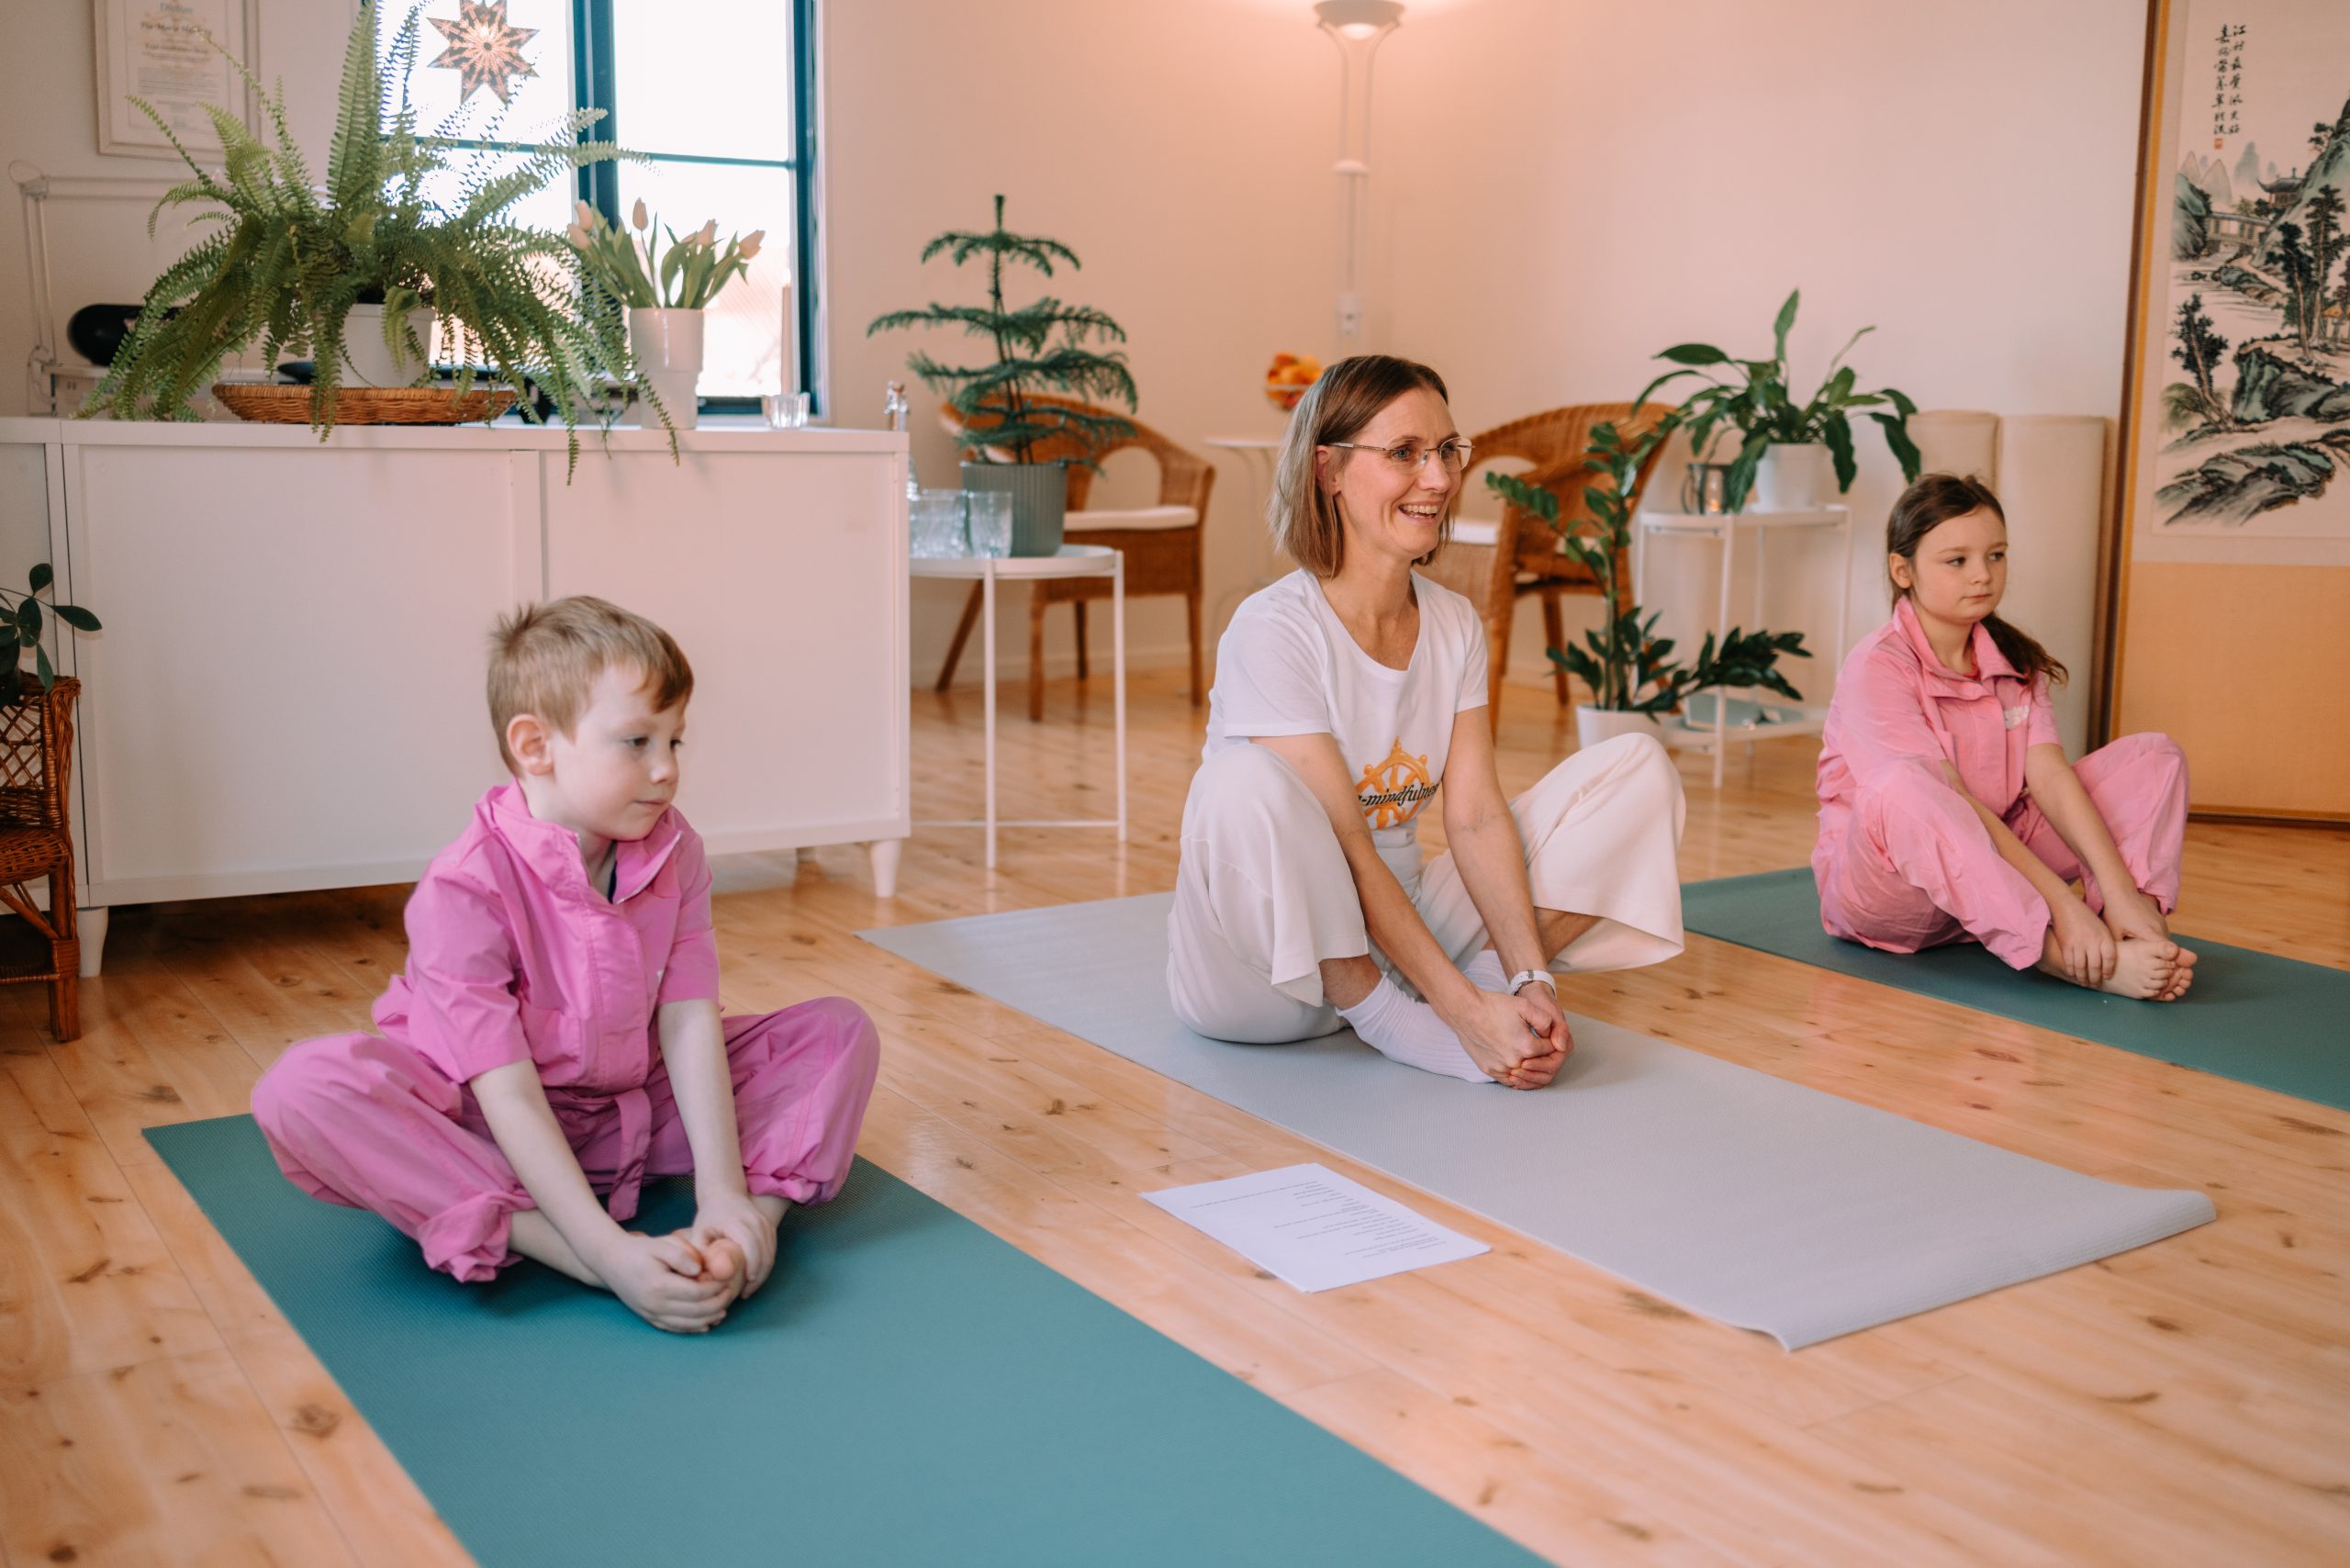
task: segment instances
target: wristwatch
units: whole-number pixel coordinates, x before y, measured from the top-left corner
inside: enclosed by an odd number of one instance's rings
[[[1510,993],[1516,995],[1527,983],[1539,982],[1548,987],[1556,994],[1556,980],[1548,969],[1529,969],[1511,976],[1507,983]]]

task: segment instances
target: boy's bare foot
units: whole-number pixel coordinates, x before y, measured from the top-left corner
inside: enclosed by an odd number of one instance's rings
[[[729,1299],[739,1297],[747,1278],[747,1260],[739,1246],[729,1238],[718,1237],[698,1247],[702,1267],[701,1278],[720,1281],[729,1285]],[[694,1246],[687,1232],[677,1233]]]
[[[2113,971],[2101,982],[2080,981],[2068,972],[2052,933],[2048,948],[2037,968],[2055,977],[2092,989],[2133,999],[2169,1002],[2182,998],[2191,984],[2195,955],[2169,939],[2125,938],[2117,943]]]

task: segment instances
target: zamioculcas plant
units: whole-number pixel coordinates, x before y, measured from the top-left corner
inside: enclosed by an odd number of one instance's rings
[[[1558,496],[1515,475],[1488,473],[1487,486],[1511,504],[1537,515],[1560,535],[1565,551],[1592,573],[1601,588],[1605,607],[1602,627],[1584,633],[1584,645],[1547,650],[1550,660],[1586,683],[1600,709],[1653,714],[1673,711],[1691,695],[1712,687],[1759,688],[1799,700],[1801,693],[1774,667],[1780,656],[1810,657],[1800,633],[1729,629],[1718,644],[1709,631],[1693,666],[1671,659],[1675,642],[1654,635],[1658,617],[1631,603],[1617,567],[1629,545],[1636,478],[1649,456],[1672,432],[1670,420],[1626,446],[1612,421],[1595,427],[1584,467],[1603,478],[1583,490],[1595,527],[1588,531],[1561,527]]]

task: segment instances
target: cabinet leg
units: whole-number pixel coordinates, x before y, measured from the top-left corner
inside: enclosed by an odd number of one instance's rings
[[[79,976],[84,979],[97,979],[101,973],[104,950],[109,925],[109,909],[105,906],[79,907],[76,918],[80,947]]]
[[[868,846],[876,895],[880,898],[894,897],[904,843],[903,839],[875,840]]]

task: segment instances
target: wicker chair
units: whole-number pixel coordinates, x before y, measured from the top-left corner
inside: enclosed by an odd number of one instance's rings
[[[29,678],[17,698],[0,705],[0,902],[21,917],[38,939],[46,962],[34,963],[13,953],[0,958],[0,984],[45,983],[49,990],[50,1032],[60,1043],[79,1037],[79,950],[73,853],[68,816],[74,707],[80,691],[78,680],[61,677],[46,693]],[[38,909],[26,885],[36,878],[48,879],[48,912]]]
[[[1539,518],[1505,504],[1493,545],[1455,540],[1429,567],[1431,576],[1472,599],[1483,615],[1489,648],[1489,714],[1496,729],[1516,600],[1528,593],[1541,595],[1547,646],[1558,647],[1565,641],[1560,595],[1568,592],[1597,594],[1601,588],[1593,573],[1561,551],[1557,539]],[[1629,403],[1573,405],[1515,420],[1472,437],[1478,465],[1497,458],[1516,458],[1533,466],[1520,476],[1559,497],[1561,519],[1583,522],[1583,493],[1594,477],[1583,466],[1592,431],[1611,420],[1628,441],[1654,429],[1669,411],[1665,405],[1651,404],[1636,418]],[[1639,469],[1632,499],[1636,505],[1662,452],[1662,447]],[[1554,689],[1562,706],[1572,700],[1566,671],[1553,668]],[[1628,581],[1628,562],[1618,559],[1618,581]],[[1485,493],[1481,484],[1464,504]]]
[[[1108,545],[1124,551],[1126,598],[1181,595],[1186,599],[1190,655],[1190,700],[1195,708],[1204,701],[1202,659],[1203,537],[1215,471],[1211,465],[1148,427],[1129,420],[1134,431],[1094,451],[1096,460],[1127,447],[1143,448],[1156,460],[1158,470],[1158,507],[1187,509],[1191,521],[1105,512],[1102,526],[1088,527],[1084,510],[1095,474],[1078,461],[1086,449],[1074,436],[1058,436],[1037,445],[1036,460],[1072,459],[1067,473],[1067,543]],[[1071,602],[1076,624],[1078,677],[1088,675],[1087,601],[1111,595],[1107,578],[1041,580],[1031,585],[1028,706],[1031,721],[1042,719],[1045,611],[1054,603]],[[936,690],[946,690],[980,610],[983,590],[974,583],[936,683]],[[944,407],[940,422],[959,442],[968,441],[964,422],[952,407]],[[1031,396],[1032,401],[1087,409],[1087,405],[1047,396]],[[990,447],[990,457],[1010,462],[1011,453]]]

